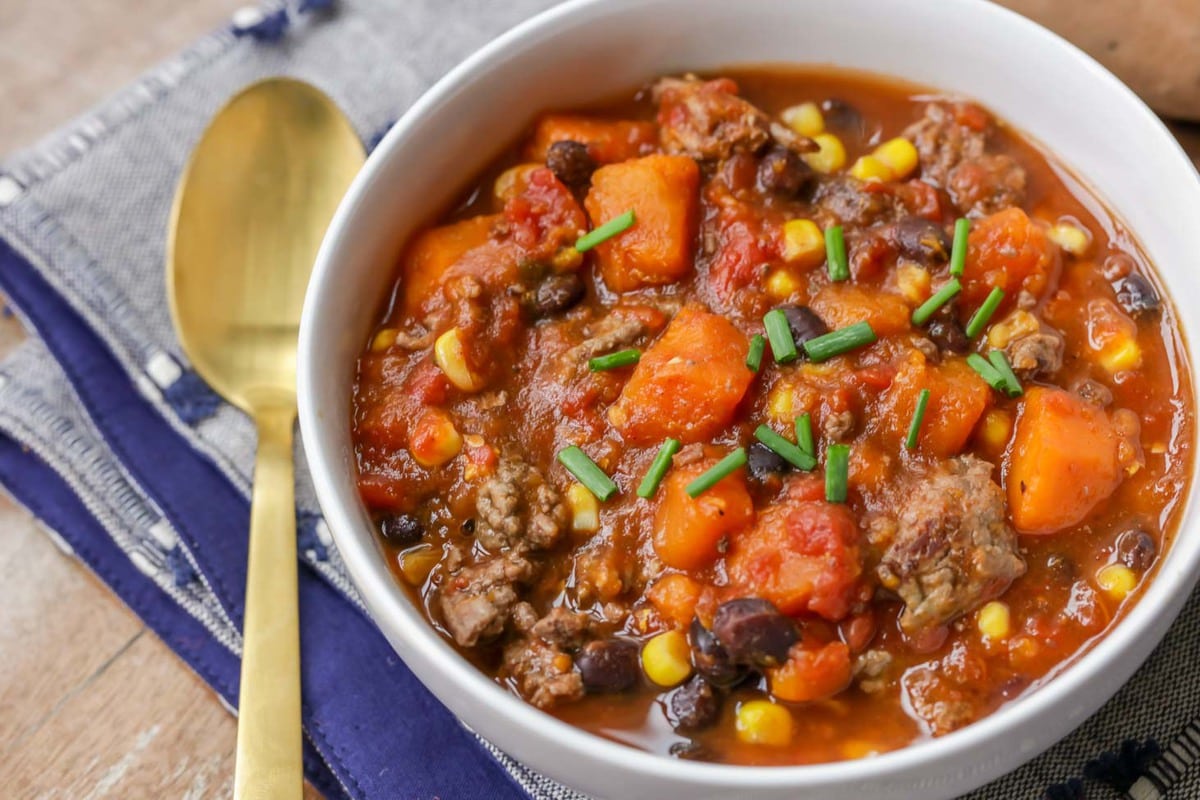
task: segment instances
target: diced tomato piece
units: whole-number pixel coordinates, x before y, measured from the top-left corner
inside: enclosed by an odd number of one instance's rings
[[[927,364],[922,353],[913,351],[900,365],[892,384],[883,397],[876,427],[883,436],[898,443],[906,437],[921,391],[929,388],[930,398],[919,432],[917,447],[919,451],[942,458],[958,454],[964,449],[978,421],[990,404],[992,391],[985,381],[962,359],[949,359],[938,365]]]
[[[402,511],[411,511],[412,498],[406,490],[406,486],[403,482],[386,475],[370,472],[359,473],[357,480],[359,493],[365,505],[371,510]]]
[[[852,676],[849,647],[839,640],[823,644],[806,636],[792,647],[788,654],[788,660],[778,667],[768,670],[768,683],[771,694],[778,699],[789,702],[805,702],[831,697],[839,693],[849,686]]]
[[[717,559],[720,540],[746,527],[753,518],[753,504],[741,472],[732,473],[695,499],[686,493],[686,486],[716,462],[717,458],[708,458],[673,470],[669,473],[661,489],[663,498],[655,516],[653,531],[653,544],[658,557],[669,567],[688,570],[706,567]]]
[[[710,439],[730,423],[753,378],[753,374],[744,364],[748,345],[747,337],[728,320],[696,306],[687,306],[678,313],[661,336],[643,355],[617,401],[608,411],[609,422],[629,441],[640,444],[656,443],[667,437],[673,437],[687,443]]]
[[[732,590],[740,596],[757,596],[771,601],[786,614],[814,613],[835,622],[847,614],[854,600],[856,583],[862,571],[855,518],[845,505],[816,501],[798,502],[789,498],[760,512],[755,527],[732,538],[727,560],[727,569]]]
[[[572,245],[586,228],[586,217],[570,190],[556,178],[550,170],[543,166],[530,171],[526,187],[505,204],[504,217],[510,223],[512,239],[521,248],[526,259],[543,259],[552,257],[560,247]]]
[[[562,141],[574,141],[587,145],[589,154],[595,162],[602,164],[615,163],[647,154],[656,148],[658,139],[657,126],[651,121],[612,120],[576,115],[548,114],[538,120],[526,155],[531,159],[544,162],[549,148],[552,144]]]
[[[1057,250],[1048,238],[1045,227],[1030,219],[1022,209],[1013,207],[975,221],[972,225],[962,281],[963,287],[964,313],[970,314],[996,286],[1006,291],[1005,307],[1010,306],[1023,288],[1039,298],[1050,288],[1059,271],[1059,261]]]

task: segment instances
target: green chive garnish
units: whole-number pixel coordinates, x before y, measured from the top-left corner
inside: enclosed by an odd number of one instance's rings
[[[967,337],[973,338],[981,334],[1005,296],[1004,290],[996,286],[969,320],[965,330]]]
[[[581,449],[577,446],[569,446],[558,453],[557,458],[572,475],[601,501],[606,501],[618,492],[618,488],[614,481]]]
[[[671,465],[672,456],[681,448],[681,442],[669,437],[660,448],[651,465],[636,491],[637,495],[647,500],[653,496]]]
[[[968,245],[968,239],[971,225],[969,219],[961,218],[956,221],[953,241],[950,262],[950,275],[956,277],[963,276]]]
[[[795,425],[797,444],[803,452],[815,459],[816,454],[815,445],[811,420],[811,414],[806,412],[795,419]]]
[[[798,445],[794,444],[766,425],[760,425],[754,432],[755,438],[769,449],[797,468],[806,471],[812,470],[816,465],[816,458],[803,451]]]
[[[877,341],[876,335],[867,320],[854,324],[808,340],[803,343],[804,350],[812,361],[821,362]]]
[[[745,449],[739,447],[696,478],[685,487],[687,494],[694,498],[711,488],[721,480],[746,464],[747,456]]]
[[[1005,353],[1001,350],[992,350],[988,356],[989,361],[1001,376],[1004,382],[1004,392],[1010,397],[1022,396],[1023,392],[1020,382],[1015,374]]]
[[[919,326],[925,324],[930,317],[961,292],[962,287],[960,282],[957,278],[953,278],[912,313],[912,323]]]
[[[828,273],[832,281],[844,281],[850,279],[850,274],[842,226],[834,226],[824,230],[825,237]]]
[[[575,249],[580,252],[585,252],[630,228],[635,223],[635,215],[632,209],[608,221],[584,235],[578,238],[575,244]]]
[[[761,334],[756,334],[751,337],[748,354],[745,361],[747,367],[752,371],[756,373],[759,371],[766,344],[766,339]]]
[[[834,444],[827,447],[825,468],[826,498],[829,503],[844,503],[847,497],[848,485],[848,473],[850,446],[843,444]]]
[[[920,430],[927,408],[931,393],[930,389],[923,389],[919,396],[913,417],[910,424],[905,442],[905,447],[910,450],[914,449],[917,444]]]
[[[998,370],[986,359],[982,356],[976,353],[971,353],[966,359],[968,364],[991,386],[1000,391],[1005,391],[1005,383],[1004,378]]]
[[[591,371],[596,372],[609,370],[634,365],[639,362],[641,353],[638,349],[630,348],[590,359],[588,363]]]
[[[775,360],[779,363],[788,363],[795,360],[799,355],[785,314],[782,309],[774,309],[766,314],[763,318],[763,322],[772,350]]]

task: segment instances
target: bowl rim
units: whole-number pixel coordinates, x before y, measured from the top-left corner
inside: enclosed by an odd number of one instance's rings
[[[321,289],[334,279],[336,262],[352,220],[379,177],[380,166],[440,104],[470,88],[477,72],[502,62],[516,46],[532,47],[556,34],[568,20],[573,24],[590,15],[622,13],[672,0],[569,0],[522,21],[460,62],[420,96],[379,143],[336,210],[320,249],[304,306],[298,366],[300,424],[319,502],[346,566],[380,631],[431,652],[451,681],[474,701],[507,719],[517,731],[531,731],[611,767],[684,783],[703,781],[718,787],[779,788],[828,784],[885,777],[924,764],[967,754],[988,740],[1021,731],[1054,704],[1076,698],[1150,631],[1165,610],[1173,622],[1195,585],[1200,568],[1200,536],[1190,545],[1183,533],[1196,526],[1197,454],[1200,426],[1195,424],[1192,439],[1193,465],[1175,536],[1151,581],[1132,609],[1064,666],[1057,667],[1035,689],[964,728],[941,737],[923,739],[870,758],[788,766],[752,766],[679,760],[606,738],[557,719],[505,690],[452,649],[412,603],[394,594],[394,579],[374,547],[361,545],[351,528],[357,528],[327,473],[347,466],[321,433],[331,422],[323,421],[310,399],[317,395],[317,368],[312,361],[319,337]],[[1017,27],[1033,42],[1065,52],[1154,129],[1160,147],[1166,147],[1180,170],[1191,176],[1191,191],[1200,206],[1200,177],[1175,137],[1134,92],[1085,52],[1030,19],[985,0],[951,0],[973,8],[972,12]],[[1096,703],[1087,703],[1086,714],[1072,717],[1072,730],[1110,699],[1115,689]],[[1171,281],[1157,266],[1154,273],[1169,289]],[[1192,396],[1196,405],[1199,387],[1192,369]],[[1151,634],[1156,646],[1169,626]],[[1179,334],[1186,351],[1187,336]]]

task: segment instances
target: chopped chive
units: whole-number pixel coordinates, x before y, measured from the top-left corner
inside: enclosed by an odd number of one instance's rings
[[[759,371],[766,344],[766,339],[760,334],[756,334],[751,337],[748,353],[745,362],[747,367],[752,371],[756,373]]]
[[[746,464],[747,460],[747,454],[745,448],[739,447],[689,483],[685,488],[688,495],[694,498],[711,488],[721,480]]]
[[[993,350],[988,354],[988,359],[1001,376],[1004,382],[1004,392],[1010,397],[1022,396],[1023,392],[1020,382],[1013,370],[1005,353],[1001,350]]]
[[[844,503],[847,499],[849,458],[850,446],[843,444],[834,444],[827,447],[825,471],[826,493],[826,501],[833,503]]]
[[[854,324],[808,340],[803,343],[803,348],[813,362],[822,362],[860,347],[877,341],[876,335],[867,320]]]
[[[763,322],[766,332],[775,360],[780,363],[788,363],[798,358],[798,353],[786,315],[782,309],[774,309],[766,314],[763,318]]]
[[[1005,296],[1004,290],[999,287],[994,287],[985,300],[971,317],[965,329],[966,334],[969,338],[973,338],[981,334]]]
[[[593,230],[578,238],[575,244],[575,249],[580,252],[585,252],[632,227],[635,221],[634,211],[632,209],[606,222]]]
[[[923,389],[919,396],[913,417],[910,424],[905,442],[905,447],[910,450],[914,449],[917,444],[920,430],[927,408],[931,393],[930,389]]]
[[[953,278],[912,313],[912,324],[917,325],[923,325],[935,313],[947,303],[961,292],[962,287],[960,282],[957,278]]]
[[[606,501],[618,492],[618,488],[614,481],[581,449],[577,446],[572,445],[559,452],[557,458],[563,466],[601,501]]]
[[[1004,378],[998,370],[986,359],[982,356],[976,353],[971,353],[966,359],[968,364],[991,386],[1000,391],[1005,391],[1005,382]]]
[[[806,412],[795,419],[795,425],[797,444],[800,448],[804,452],[815,459],[816,454],[815,445],[811,420],[811,414]]]
[[[843,228],[839,225],[828,228],[824,231],[825,238],[828,273],[832,281],[844,281],[850,279],[850,274],[844,238]]]
[[[956,221],[952,246],[949,271],[951,276],[958,277],[963,275],[968,245],[968,238],[971,226],[969,218],[961,218]]]
[[[634,348],[630,348],[590,359],[588,363],[591,371],[596,372],[609,370],[634,365],[639,363],[641,352]]]
[[[781,435],[766,425],[760,425],[754,432],[755,438],[773,452],[797,468],[806,471],[812,470],[816,465],[816,459],[796,444],[789,441]]]
[[[672,456],[681,448],[681,441],[669,437],[660,448],[638,488],[636,492],[639,497],[649,499],[656,493],[657,489],[671,465]]]

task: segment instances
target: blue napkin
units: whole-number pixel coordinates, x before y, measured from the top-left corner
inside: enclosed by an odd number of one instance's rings
[[[253,439],[248,421],[213,394],[190,370],[171,331],[162,286],[163,243],[170,200],[182,165],[208,118],[235,91],[257,78],[282,73],[313,81],[338,101],[366,140],[374,138],[447,68],[509,25],[550,4],[549,0],[514,0],[499,6],[483,0],[384,0],[338,3],[305,0],[289,5],[271,4],[202,40],[99,108],[0,165],[0,287],[34,336],[0,366],[0,484],[42,521],[231,706],[236,703]],[[329,798],[583,798],[516,763],[462,727],[410,674],[365,614],[330,541],[302,466],[297,486],[306,774]],[[1200,636],[1200,604],[1195,597],[1163,647],[1120,695],[1077,733],[1024,768],[971,796],[980,800],[1020,797],[1072,797],[1082,790],[1077,775],[1089,764],[1092,797],[1111,796],[1147,772],[1159,750],[1152,736],[1172,736],[1200,711],[1200,692],[1188,678]],[[1180,783],[1179,797],[1200,796],[1200,782]]]

